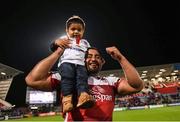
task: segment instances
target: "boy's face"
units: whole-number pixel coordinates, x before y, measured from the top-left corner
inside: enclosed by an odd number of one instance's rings
[[[82,38],[84,33],[84,29],[82,25],[78,23],[73,23],[69,26],[70,27],[66,29],[67,34],[72,38],[75,38],[79,36],[81,38]]]

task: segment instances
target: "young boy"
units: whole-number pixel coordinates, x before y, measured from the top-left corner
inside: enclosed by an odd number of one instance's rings
[[[87,40],[83,39],[82,39],[85,29],[85,24],[83,20],[83,19],[78,16],[71,16],[66,22],[66,31],[67,35],[62,37],[61,38],[56,40],[51,46],[51,50],[55,50],[52,48],[59,46],[63,48],[66,47],[63,54],[60,59],[58,65],[58,72],[60,73],[61,77],[61,90],[63,97],[62,102],[63,108],[63,112],[68,112],[72,110],[73,108],[73,103],[72,99],[74,90],[73,91],[74,87],[77,91],[78,96],[78,100],[77,107],[85,108],[92,107],[94,103],[93,99],[91,95],[89,95],[88,83],[87,82],[88,77],[84,61],[85,53],[87,49],[90,45]]]

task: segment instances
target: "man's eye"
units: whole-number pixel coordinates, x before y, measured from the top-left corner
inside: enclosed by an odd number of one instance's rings
[[[96,56],[96,59],[100,59],[101,57],[100,56]]]
[[[87,58],[92,58],[92,55],[87,55]]]
[[[92,56],[88,56],[87,58],[92,58]]]

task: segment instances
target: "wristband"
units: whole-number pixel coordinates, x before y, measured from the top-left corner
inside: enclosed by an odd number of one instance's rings
[[[58,47],[61,47],[57,45],[53,42],[52,44],[51,42],[50,49],[50,50],[54,52],[56,50],[57,50]]]

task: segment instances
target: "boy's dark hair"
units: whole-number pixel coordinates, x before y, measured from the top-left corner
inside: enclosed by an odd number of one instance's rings
[[[72,23],[78,23],[82,25],[85,30],[85,23],[83,19],[78,16],[75,15],[71,17],[66,21],[66,26],[67,30]]]

